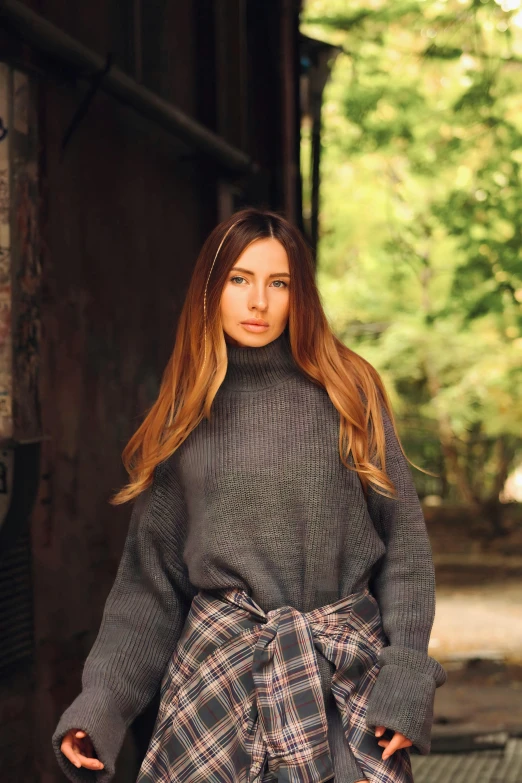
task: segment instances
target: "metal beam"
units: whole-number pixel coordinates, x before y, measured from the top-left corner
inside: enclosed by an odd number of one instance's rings
[[[101,79],[100,88],[107,93],[170,132],[192,147],[210,156],[231,171],[244,174],[253,174],[259,172],[259,166],[245,153],[229,144],[219,136],[195,121],[173,105],[138,83],[114,65]],[[95,76],[105,69],[105,59],[17,0],[0,0],[0,22],[5,21],[26,40],[42,51],[72,68],[80,77]]]

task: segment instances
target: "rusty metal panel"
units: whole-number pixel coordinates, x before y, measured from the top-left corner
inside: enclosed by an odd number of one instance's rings
[[[12,354],[11,305],[12,296],[11,285],[11,256],[10,219],[10,136],[9,132],[10,120],[11,71],[8,65],[0,62],[0,439],[11,438],[13,433],[12,410]]]
[[[2,643],[0,650],[0,677],[4,677],[6,668],[15,665],[19,666],[23,662],[31,660],[34,652],[33,635],[33,606],[31,560],[31,543],[29,530],[25,530],[18,537],[15,543],[5,552],[0,552],[0,628]]]
[[[39,399],[39,369],[41,328],[40,305],[41,268],[38,223],[39,196],[38,191],[38,158],[36,104],[33,84],[27,74],[14,70],[12,86],[11,175],[11,256],[13,293],[12,306],[13,374],[13,435],[16,441],[25,442],[40,439],[42,432]]]
[[[38,460],[34,460],[35,448],[39,448],[40,424],[38,387],[39,321],[38,301],[40,282],[40,272],[37,224],[37,159],[35,101],[29,76],[0,62],[0,388],[0,640],[0,670],[4,678],[10,666],[31,662],[33,654],[33,593],[31,573],[31,547],[28,520],[38,476]]]
[[[41,272],[38,236],[38,163],[37,132],[33,86],[28,75],[0,62],[0,441],[13,440],[19,442],[38,439],[41,435],[38,384],[40,333],[39,299]]]

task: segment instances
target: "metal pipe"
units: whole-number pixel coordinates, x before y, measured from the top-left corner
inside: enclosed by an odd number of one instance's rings
[[[101,80],[100,88],[118,100],[129,105],[138,112],[175,135],[191,146],[209,155],[228,169],[238,173],[253,174],[259,172],[259,167],[248,155],[229,144],[221,138],[151,91],[139,84],[117,67],[111,67]],[[83,77],[101,72],[105,67],[105,59],[33,11],[17,0],[0,0],[0,20],[5,19],[26,40],[33,44],[39,49],[69,65]]]

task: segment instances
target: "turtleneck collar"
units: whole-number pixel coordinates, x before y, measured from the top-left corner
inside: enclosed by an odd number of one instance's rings
[[[226,374],[220,388],[229,390],[254,391],[277,384],[299,371],[292,354],[289,339],[285,330],[278,338],[261,347],[241,347],[227,343],[228,366]]]

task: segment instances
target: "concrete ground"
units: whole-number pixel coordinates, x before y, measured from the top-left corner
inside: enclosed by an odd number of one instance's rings
[[[455,753],[437,754],[431,754],[427,757],[411,756],[414,783],[522,783],[522,739],[510,738],[502,750],[483,750],[462,754]]]
[[[515,731],[522,727],[522,578],[516,573],[497,568],[491,569],[462,567],[456,575],[453,568],[438,569],[436,614],[428,652],[444,665],[448,673],[447,683],[436,691],[435,722],[438,731],[450,726],[462,728],[474,725],[493,730],[509,729]]]
[[[437,588],[437,602],[435,619],[430,642],[430,649],[436,658],[438,652],[446,658],[461,655],[475,655],[482,652],[488,657],[496,655],[522,661],[522,579],[513,579],[509,574],[502,583],[489,580],[486,574],[482,583],[465,586],[449,586],[442,584]]]
[[[411,755],[415,783],[522,783],[522,569],[518,560],[470,559],[439,556],[435,558],[437,574],[437,605],[429,652],[444,665],[448,675],[447,682],[436,691],[431,754],[426,757]],[[499,742],[498,749],[480,749],[480,744]]]

